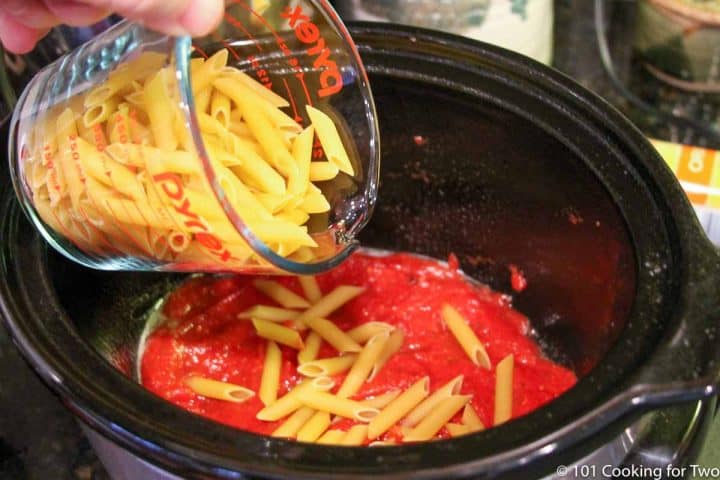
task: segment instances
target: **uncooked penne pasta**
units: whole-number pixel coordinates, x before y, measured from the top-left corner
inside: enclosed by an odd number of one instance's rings
[[[314,360],[317,356],[322,342],[322,337],[315,332],[311,331],[306,338],[304,343],[304,347],[298,354],[298,363],[301,364]]]
[[[259,336],[269,340],[273,340],[277,342],[299,350],[303,348],[303,343],[302,339],[297,331],[269,321],[258,319],[251,319],[256,331]]]
[[[317,410],[327,412],[347,418],[367,423],[379,413],[378,409],[369,407],[358,401],[352,400],[310,388],[307,388],[300,391],[297,398],[303,405],[308,406]]]
[[[227,68],[222,71],[221,77],[232,81],[228,85],[232,86],[234,80],[240,83],[267,102],[278,108],[283,107],[287,107],[290,105],[288,101],[263,85],[253,79],[247,74],[236,69],[229,69]]]
[[[472,433],[472,428],[468,425],[456,423],[449,422],[445,426],[448,432],[452,437],[456,437]]]
[[[512,417],[512,408],[513,402],[512,389],[514,361],[514,356],[510,354],[497,363],[496,370],[495,399],[494,418],[494,425],[498,425],[504,423]]]
[[[296,318],[300,314],[297,311],[270,306],[264,305],[256,305],[238,314],[238,318],[245,318],[243,319],[255,318],[263,320],[279,322]]]
[[[376,360],[377,360],[389,338],[389,332],[381,332],[370,339],[363,348],[354,364],[337,393],[338,397],[349,397],[358,392],[368,377]]]
[[[367,398],[362,400],[362,403],[368,406],[380,409],[382,409],[400,395],[402,391],[398,389],[394,389],[383,393],[383,394]]]
[[[167,69],[162,69],[149,80],[144,92],[144,105],[150,121],[150,129],[156,146],[161,149],[167,151],[173,151],[177,150],[179,141],[174,131],[171,119],[175,118],[175,104],[168,88],[169,78],[170,73]]]
[[[229,52],[225,49],[219,50],[201,64],[202,65],[193,72],[192,79],[192,89],[194,94],[200,92],[210,85],[213,81],[223,70],[226,66]]]
[[[327,429],[331,423],[330,414],[324,411],[316,411],[304,425],[300,429],[297,434],[297,440],[304,442],[315,442]]]
[[[291,309],[294,308],[306,308],[310,307],[308,301],[298,295],[291,290],[285,287],[277,282],[269,280],[253,280],[253,286],[258,290],[285,308]]]
[[[331,321],[323,318],[312,317],[304,319],[304,323],[328,343],[334,347],[339,353],[352,352],[360,352],[363,347],[353,340],[344,332]]]
[[[243,402],[256,395],[252,390],[235,384],[224,382],[198,376],[191,376],[185,380],[185,384],[196,393],[205,397],[239,403]]]
[[[277,400],[277,394],[280,382],[281,365],[282,361],[282,355],[280,349],[274,341],[270,340],[267,343],[265,357],[258,396],[265,406],[269,405],[273,403]]]
[[[404,339],[404,332],[400,329],[394,329],[391,333],[381,353],[374,363],[368,378],[368,381],[372,381],[375,377],[382,369],[387,362],[393,355],[399,351],[402,346]]]
[[[465,319],[456,309],[446,303],[442,308],[442,317],[448,327],[470,359],[473,363],[489,370],[492,366],[488,355],[484,347],[467,323]]]
[[[228,129],[230,125],[230,100],[227,96],[216,90],[214,90],[211,96],[210,111],[210,115],[223,125],[224,129]]]
[[[368,426],[368,438],[373,440],[387,431],[429,395],[429,377],[423,377],[415,383],[399,396],[382,409],[378,415],[369,422]]]
[[[371,321],[362,324],[346,332],[347,335],[358,343],[363,344],[373,336],[384,331],[391,332],[395,330],[394,326],[384,322],[375,321]]]
[[[305,296],[309,302],[314,303],[322,298],[322,293],[318,284],[314,276],[306,276],[302,275],[297,277]]]
[[[326,445],[340,445],[342,442],[342,440],[346,434],[346,432],[339,430],[327,430],[317,441],[316,443]]]
[[[277,429],[272,432],[271,436],[287,438],[293,438],[304,424],[315,414],[315,410],[309,407],[300,407],[281,424]]]
[[[474,409],[470,401],[463,409],[462,419],[462,423],[467,426],[473,431],[483,430],[485,427],[477,413]]]
[[[307,190],[310,184],[310,170],[312,155],[314,132],[313,126],[311,126],[304,130],[293,140],[291,152],[297,166],[297,175],[293,176],[288,179],[288,190],[290,194],[297,196],[304,194]]]
[[[313,304],[313,305],[298,316],[295,320],[299,325],[307,318],[325,318],[346,303],[359,295],[364,291],[364,287],[347,286],[343,285],[337,287],[332,291]]]
[[[339,168],[335,164],[328,162],[311,162],[309,170],[309,181],[315,182],[318,181],[326,181],[331,180],[337,176],[339,172]]]
[[[343,145],[336,126],[327,114],[307,104],[306,110],[311,120],[313,126],[326,154],[328,160],[336,165],[340,170],[350,175],[354,175],[354,170],[347,153]]]
[[[326,376],[330,376],[342,373],[349,369],[353,364],[358,356],[353,354],[349,354],[344,356],[327,358],[305,362],[298,366],[297,371],[301,374],[309,377]]]
[[[454,395],[458,395],[462,387],[464,376],[460,375],[455,377],[444,385],[439,388],[418,405],[403,419],[402,424],[408,427],[412,427],[416,425],[440,404],[444,400]]]
[[[414,442],[430,440],[442,429],[455,414],[461,410],[466,403],[470,400],[471,396],[461,395],[453,395],[443,400],[430,412],[413,428],[403,438],[403,442]]]
[[[311,389],[321,391],[326,391],[333,388],[334,382],[329,377],[318,377],[311,380],[306,380],[297,385],[285,395],[270,405],[260,410],[256,416],[257,419],[267,421],[275,421],[291,414],[303,406],[299,400],[299,396],[304,390]]]
[[[368,426],[363,424],[358,424],[351,427],[345,434],[342,438],[340,442],[341,445],[350,446],[358,446],[363,445],[367,437]]]
[[[332,159],[342,158],[343,144],[323,144],[330,161],[311,166],[316,136],[322,144],[333,135],[321,113],[313,114],[324,130],[322,134],[306,120],[288,113],[289,102],[237,68],[227,66],[230,51],[220,48],[207,59],[195,58],[189,60],[195,121],[186,114],[177,90],[174,68],[165,53],[132,51],[126,55],[133,58],[115,67],[101,85],[69,98],[63,105],[47,109],[29,138],[29,163],[35,157],[43,164],[26,168],[25,180],[38,202],[50,199],[41,216],[49,226],[63,226],[59,232],[73,242],[82,237],[81,249],[101,256],[105,254],[139,256],[164,262],[234,270],[251,261],[253,268],[265,268],[270,263],[253,252],[236,226],[235,213],[253,236],[263,242],[277,254],[297,262],[310,262],[331,254],[329,236],[318,228],[331,207],[323,191],[312,183],[310,169],[316,182],[331,180],[339,169]],[[295,303],[292,308],[310,309],[312,303],[324,300],[313,279],[303,279],[304,304]],[[261,320],[281,321],[273,317],[277,312],[264,311],[271,318],[251,317]]]

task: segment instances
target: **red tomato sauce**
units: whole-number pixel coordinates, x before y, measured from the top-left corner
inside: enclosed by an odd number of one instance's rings
[[[462,314],[485,347],[493,366],[508,354],[514,354],[513,399],[512,417],[524,415],[557,397],[577,381],[573,372],[547,359],[530,336],[528,319],[511,308],[508,297],[471,283],[453,266],[406,254],[396,254],[380,257],[357,253],[337,268],[316,278],[324,294],[339,285],[365,286],[367,290],[330,316],[343,331],[372,320],[385,322],[403,330],[405,338],[402,346],[372,381],[366,383],[353,399],[361,399],[395,389],[405,389],[424,376],[429,376],[431,392],[460,374],[465,375],[461,393],[472,395],[472,404],[486,427],[493,424],[495,372],[473,364],[442,320],[440,312],[444,303],[451,304]],[[253,276],[223,276],[193,278],[170,294],[161,311],[167,320],[148,337],[141,363],[142,383],[149,390],[187,410],[231,426],[263,434],[271,434],[283,421],[267,422],[254,418],[263,405],[257,396],[241,404],[206,398],[196,394],[183,383],[188,376],[197,375],[241,385],[258,392],[267,341],[255,335],[251,321],[237,318],[238,313],[258,304],[279,306],[252,286]],[[302,379],[297,372],[297,351],[282,345],[283,361],[279,396],[283,395]],[[302,296],[302,291],[296,277],[271,277]],[[337,356],[337,352],[324,342],[318,358]],[[400,440],[400,432],[396,427],[380,438]],[[345,430],[354,423],[348,420],[332,426]],[[337,386],[342,383],[345,374],[334,377]],[[439,437],[448,436],[443,428]]]

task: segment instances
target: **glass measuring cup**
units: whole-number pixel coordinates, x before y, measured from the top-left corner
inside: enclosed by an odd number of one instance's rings
[[[223,22],[210,36],[196,39],[166,37],[134,23],[122,22],[39,72],[22,94],[12,118],[9,151],[14,185],[25,211],[49,243],[67,257],[91,267],[110,270],[223,271],[317,273],[338,264],[353,251],[355,236],[367,221],[375,204],[379,163],[379,141],[373,101],[363,66],[351,38],[334,11],[324,0],[295,1],[228,0]]]

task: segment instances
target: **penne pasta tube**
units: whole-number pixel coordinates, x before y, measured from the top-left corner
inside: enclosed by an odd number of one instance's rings
[[[301,364],[297,367],[297,371],[301,374],[308,377],[329,376],[335,375],[343,372],[349,369],[355,361],[358,355],[350,354],[349,355],[327,358],[305,362]]]
[[[304,390],[311,389],[321,391],[326,391],[334,388],[334,381],[328,377],[317,377],[311,380],[306,380],[297,385],[285,395],[274,402],[270,405],[263,408],[257,413],[256,418],[265,421],[275,421],[291,414],[303,406],[299,400],[299,396]]]
[[[270,280],[253,280],[253,286],[259,291],[285,308],[307,308],[311,306],[306,300],[287,288],[277,282]]]
[[[445,427],[452,438],[472,433],[472,428],[468,425],[449,422],[445,426]]]
[[[233,117],[233,113],[240,111],[236,110],[231,113],[231,123],[229,128],[230,132],[237,136],[241,138],[252,138],[252,134],[248,127],[246,123],[242,121],[235,121]],[[241,117],[241,115],[237,115],[237,119]]]
[[[283,143],[279,141],[280,134],[263,112],[263,104],[251,95],[246,88],[241,87],[230,79],[222,78],[214,82],[215,87],[230,98],[237,104],[248,127],[264,151],[265,157],[274,168],[286,178],[297,175],[297,164]]]
[[[326,412],[348,418],[367,423],[379,413],[378,409],[368,407],[360,402],[341,397],[313,389],[303,389],[298,395],[298,399],[302,404],[320,411]]]
[[[274,93],[274,92],[255,80],[247,74],[235,68],[229,67],[222,70],[221,77],[238,82],[270,104],[276,107],[286,107],[290,106],[289,102],[284,98]]]
[[[412,410],[402,422],[403,426],[414,427],[443,401],[451,396],[459,394],[462,387],[464,376],[460,374],[439,388]]]
[[[228,129],[230,125],[230,100],[227,96],[216,90],[213,90],[211,97],[210,110],[210,115],[223,125],[224,129]]]
[[[192,85],[193,95],[194,95],[210,86],[213,81],[224,69],[227,63],[229,53],[227,49],[221,49],[216,52],[206,60],[192,73]]]
[[[277,195],[266,193],[256,193],[255,195],[262,204],[272,213],[276,214],[287,205],[291,198],[290,196],[284,195]],[[275,215],[276,220],[279,216]]]
[[[495,400],[494,415],[494,425],[499,425],[509,420],[512,416],[512,406],[513,402],[512,395],[513,373],[514,363],[514,356],[511,354],[502,359],[496,366]]]
[[[368,425],[368,438],[373,440],[387,431],[429,395],[429,377],[425,376],[416,382],[404,392],[381,410],[379,414],[370,421]]]
[[[169,77],[169,70],[162,69],[150,79],[145,88],[144,93],[144,99],[145,109],[149,118],[150,124],[150,128],[154,141],[156,147],[166,151],[175,151],[180,143],[174,131],[172,118],[175,119],[175,104],[168,87]]]
[[[402,347],[404,339],[404,332],[400,329],[394,329],[391,333],[381,353],[374,363],[367,381],[372,381],[381,370],[390,358]]]
[[[238,314],[238,318],[246,319],[253,318],[270,321],[279,322],[295,318],[300,313],[295,311],[286,309],[263,305],[256,305]]]
[[[298,276],[298,280],[303,291],[305,296],[309,302],[314,303],[322,298],[322,293],[318,284],[314,276],[308,276],[302,275]]]
[[[443,400],[430,412],[411,430],[403,438],[403,442],[411,442],[426,441],[432,439],[448,422],[456,413],[460,411],[463,407],[471,398],[471,396],[461,395],[453,395]]]
[[[299,207],[309,213],[323,213],[329,211],[331,207],[326,198],[318,188],[310,184],[308,187],[308,192],[303,199]]]
[[[323,147],[326,156],[329,161],[337,166],[339,170],[344,172],[351,176],[355,174],[351,163],[335,125],[328,115],[310,105],[306,105],[306,110],[317,135]]]
[[[382,351],[389,338],[389,332],[381,332],[370,339],[363,348],[354,364],[337,393],[338,396],[347,398],[357,393],[367,379],[374,363]]]
[[[380,395],[375,396],[366,398],[361,401],[365,405],[380,409],[385,407],[402,393],[402,391],[398,389],[394,389],[386,392]]]
[[[358,343],[363,344],[372,337],[377,334],[383,332],[392,332],[396,329],[394,326],[384,322],[375,321],[371,321],[362,324],[346,332],[346,334]]]
[[[209,108],[213,91],[210,87],[200,90],[194,97],[195,107],[196,114],[205,114],[209,112]]]
[[[277,394],[280,382],[281,365],[282,361],[282,355],[280,349],[274,341],[271,340],[267,342],[265,357],[258,396],[265,406],[269,405],[275,402],[277,398]]]
[[[262,111],[266,116],[267,118],[275,128],[281,131],[297,133],[301,132],[303,129],[293,118],[285,114],[283,111],[267,102],[259,102],[262,106]]]
[[[115,97],[110,97],[105,100],[90,106],[88,108],[84,113],[82,117],[82,124],[87,128],[91,128],[96,125],[107,121],[115,111],[119,102],[119,100]]]
[[[485,427],[477,413],[474,409],[470,401],[463,409],[462,419],[462,423],[467,426],[470,427],[471,431],[476,431],[483,430]]]
[[[270,435],[274,437],[293,438],[304,424],[314,415],[315,411],[309,407],[301,407],[293,413],[275,430]]]
[[[342,440],[345,436],[347,432],[340,430],[327,430],[317,441],[316,443],[326,445],[338,445],[342,444]]]
[[[489,357],[484,347],[468,324],[465,318],[454,308],[448,304],[444,304],[442,308],[442,316],[443,320],[473,363],[487,369],[492,367]]]
[[[244,402],[256,394],[251,390],[241,386],[198,376],[191,376],[185,380],[185,384],[196,393],[205,397],[239,403]]]
[[[302,364],[313,360],[317,357],[320,347],[322,343],[322,338],[316,332],[312,331],[308,335],[305,340],[304,344],[304,348],[298,353],[298,364],[302,365]]]
[[[328,162],[311,162],[309,170],[309,180],[313,182],[322,181],[326,181],[331,180],[337,176],[339,172],[339,168],[335,164]]]
[[[342,285],[337,287],[332,291],[323,297],[302,313],[296,318],[296,322],[301,323],[307,318],[323,318],[328,316],[346,303],[362,293],[365,288]]]
[[[285,209],[278,213],[275,218],[298,226],[303,225],[308,221],[310,217],[308,213],[304,211],[297,209]],[[313,254],[310,258],[314,258]]]
[[[367,437],[368,426],[363,424],[358,424],[351,427],[345,434],[342,438],[340,442],[341,445],[350,446],[358,446],[363,445]]]
[[[305,318],[304,323],[338,351],[339,353],[354,352],[359,352],[363,349],[361,345],[354,341],[331,321],[323,318],[313,318]]]
[[[326,431],[330,424],[330,416],[328,412],[321,411],[319,412],[315,412],[310,418],[300,429],[297,434],[297,440],[305,442],[314,442]]]
[[[269,340],[273,340],[281,344],[297,349],[302,349],[303,345],[302,339],[297,331],[269,321],[253,318],[252,322],[255,328],[257,334],[261,337]]]
[[[308,189],[310,185],[310,170],[312,155],[314,133],[314,129],[310,126],[302,131],[293,141],[292,146],[292,155],[297,165],[297,175],[288,179],[288,189],[290,194],[297,196],[303,195]]]

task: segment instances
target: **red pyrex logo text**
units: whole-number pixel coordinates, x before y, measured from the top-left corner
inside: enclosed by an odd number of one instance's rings
[[[172,200],[175,211],[184,217],[184,225],[193,233],[194,239],[222,261],[225,262],[231,259],[231,253],[224,247],[222,243],[209,229],[201,220],[199,216],[191,210],[191,205],[189,199],[185,196],[183,184],[181,178],[175,173],[169,172],[153,175],[153,180],[159,183],[164,193]]]
[[[332,95],[340,91],[343,85],[341,73],[336,64],[330,57],[330,49],[326,46],[324,38],[320,35],[320,31],[317,25],[311,22],[309,17],[304,14],[300,6],[288,7],[281,13],[281,17],[286,18],[290,27],[294,30],[297,38],[304,44],[311,45],[307,50],[308,55],[317,57],[313,64],[313,68],[321,70],[320,77],[320,88],[318,94],[320,98]]]

